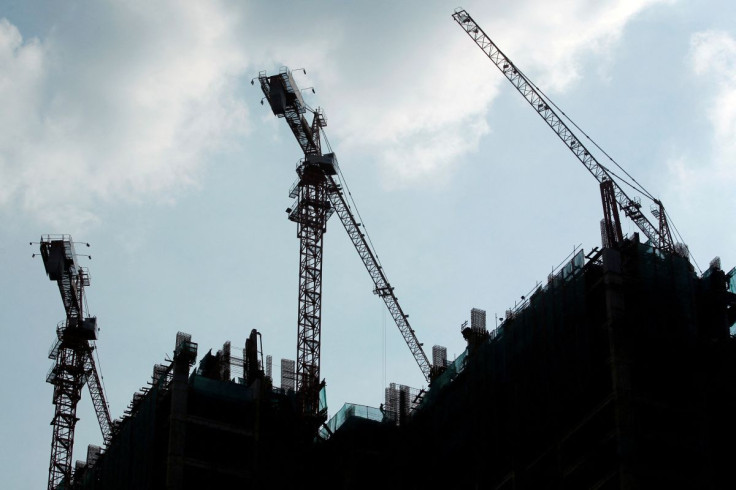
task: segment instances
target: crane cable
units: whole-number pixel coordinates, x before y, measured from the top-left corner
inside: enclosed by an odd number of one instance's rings
[[[635,183],[633,184],[613,171],[608,167],[598,163],[606,172],[612,175],[635,191],[639,192],[654,202],[660,202],[650,193],[591,137],[570,117],[539,87],[533,82],[514,64],[515,69],[524,79],[528,83],[550,104],[600,151],[618,168],[629,178]],[[371,247],[377,263],[382,267],[381,263],[369,234],[368,233],[348,185],[343,175],[336,154],[335,161],[337,164],[338,176],[341,184],[346,189],[353,208],[363,227],[363,231]],[[686,243],[666,209],[662,207],[668,223],[670,223],[676,235],[681,243]],[[328,148],[334,154],[325,129],[321,131]],[[702,271],[691,252],[688,249],[688,254],[699,271],[702,275]],[[305,105],[310,112],[315,113],[317,112],[305,103]]]
[[[636,184],[636,186],[614,172],[609,168],[599,163],[606,171],[633,189],[639,192],[655,202],[658,201],[649,192],[614,159],[593,139],[583,130],[545,93],[528,78],[516,67],[517,70],[527,82],[531,85],[543,96],[546,101],[557,109],[564,117],[568,121],[582,134],[627,176]],[[667,221],[672,227],[680,243],[686,243],[676,226],[666,208],[662,207],[664,211]],[[688,249],[688,255],[702,275],[702,271],[691,252]]]
[[[335,155],[335,161],[340,183],[346,190],[350,200],[352,203],[352,208],[357,216],[360,220],[360,223],[363,228],[363,232],[379,267],[383,268],[375,247],[368,233],[363,219],[356,204],[348,185],[342,173],[337,156]],[[323,129],[321,132],[324,138],[330,152],[334,153],[326,133]]]
[[[668,212],[663,207],[667,221],[672,227],[677,237],[682,244],[687,244],[677,228],[674,222],[671,218]],[[697,268],[700,274],[702,275],[702,270],[699,266],[694,256],[690,251],[688,246],[687,250],[689,258],[691,259]]]
[[[607,171],[631,187],[655,202],[658,201],[648,191],[613,158],[572,119],[545,93],[522,72],[515,65],[515,68],[524,79],[528,83],[543,96],[546,101],[558,110],[561,115],[568,121],[582,134],[617,167],[630,179],[637,185],[635,186],[613,172],[606,167],[601,165]]]
[[[606,171],[628,186],[644,195],[654,202],[659,202],[646,189],[614,159],[592,138],[571,118],[540,88],[525,75],[518,67],[514,66],[517,71],[524,79],[528,83],[541,94],[545,101],[555,107],[564,118],[568,121],[582,134],[617,167],[637,185],[635,185],[630,182],[599,162],[597,163]],[[680,243],[686,243],[671,217],[666,208],[662,207],[667,221],[672,227]],[[688,249],[688,256],[693,262],[700,273],[702,274],[702,270],[699,266],[694,256]]]
[[[360,220],[361,225],[363,228],[363,233],[367,240],[371,248],[377,264],[383,269],[383,267],[381,263],[375,247],[368,233],[361,215],[350,190],[342,171],[336,154],[334,158],[340,183],[346,190],[355,213]],[[387,358],[386,345],[386,310],[381,307],[382,315],[382,389],[387,388],[386,367]],[[330,152],[334,153],[324,128],[321,133]]]

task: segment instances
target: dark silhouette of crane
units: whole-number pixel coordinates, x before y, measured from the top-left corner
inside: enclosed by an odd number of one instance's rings
[[[300,242],[299,308],[296,381],[296,390],[303,398],[303,409],[306,414],[318,412],[319,391],[322,386],[319,379],[321,313],[322,241],[328,219],[333,213],[337,214],[364,264],[375,286],[374,291],[383,300],[426,379],[430,380],[433,369],[401,307],[362,225],[357,220],[347,200],[343,189],[345,185],[334,153],[322,153],[320,132],[327,125],[323,111],[318,108],[313,110],[306,105],[290,71],[284,66],[277,75],[268,76],[264,71],[257,77],[265,97],[275,115],[286,120],[304,154],[297,167],[297,180],[290,192],[290,197],[296,198],[294,205],[288,209],[289,219],[297,223]],[[308,111],[314,116],[310,125],[304,116]]]
[[[109,443],[113,430],[113,426],[100,377],[93,355],[98,332],[96,317],[88,317],[84,292],[90,281],[88,270],[78,265],[73,241],[70,235],[44,235],[40,242],[40,253],[49,279],[57,283],[66,314],[65,320],[59,323],[56,330],[57,338],[50,351],[49,358],[55,361],[46,380],[54,386],[53,401],[55,412],[51,423],[53,430],[48,485],[48,490],[54,490],[64,482],[69,486],[72,476],[72,461],[77,404],[80,399],[83,386],[87,384],[100,427],[105,445]]]
[[[651,245],[664,251],[676,252],[684,256],[688,255],[687,249],[682,243],[674,244],[663,202],[655,198],[639,185],[637,190],[653,201],[651,212],[658,221],[658,227],[651,223],[642,212],[640,199],[629,197],[619,185],[612,171],[600,163],[552,108],[553,104],[513,63],[486,34],[482,29],[464,9],[457,9],[452,17],[497,67],[587,169],[600,183],[604,212],[604,217],[601,228],[604,245],[609,246],[621,241],[622,235],[617,206],[631,219],[649,240]]]

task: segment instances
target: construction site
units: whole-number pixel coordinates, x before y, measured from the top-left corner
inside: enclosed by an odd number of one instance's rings
[[[308,107],[290,69],[256,75],[250,83],[262,91],[262,105],[287,124],[301,150],[296,179],[289,191],[288,219],[296,224],[299,251],[296,358],[280,360],[280,379],[274,379],[273,358],[263,349],[270,332],[252,329],[241,347],[227,341],[214,352],[199,348],[196,332],[179,332],[171,341],[170,355],[156,364],[120,418],[112,417],[96,360],[95,344],[100,336],[96,318],[88,314],[85,291],[91,282],[70,235],[43,235],[38,245],[48,278],[58,286],[66,316],[56,329],[47,381],[53,386],[53,416],[48,490],[255,488],[431,488],[556,489],[735,488],[736,426],[736,270],[714,258],[705,271],[697,271],[662,202],[637,185],[640,194],[651,200],[651,222],[639,197],[630,197],[630,174],[599,162],[558,108],[509,59],[465,10],[457,9],[452,18],[596,180],[601,198],[600,243],[586,251],[579,247],[492,325],[484,310],[468,305],[469,319],[456,331],[466,350],[451,360],[444,346],[425,347],[421,329],[411,326],[351,198],[335,153],[323,134],[327,123],[322,109]],[[373,283],[373,293],[381,299],[427,383],[426,390],[392,382],[373,407],[348,403],[328,410],[321,361],[323,235],[333,214],[340,220]],[[76,409],[87,386],[103,438],[103,446],[89,445],[85,460],[74,462],[75,426],[81,415]],[[621,221],[632,221],[639,231],[624,235]]]

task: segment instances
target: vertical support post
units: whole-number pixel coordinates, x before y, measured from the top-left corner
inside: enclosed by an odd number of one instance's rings
[[[604,180],[600,185],[600,189],[602,201],[604,218],[601,226],[602,240],[602,247],[609,248],[619,243],[623,240],[623,235],[617,205],[613,181],[609,180]]]
[[[659,233],[663,249],[669,251],[676,251],[675,248],[674,243],[664,207],[661,201],[655,199],[655,204],[657,207],[657,212],[654,214],[658,217]]]
[[[322,110],[309,111],[314,115],[311,126],[303,116],[308,111],[289,69],[283,68],[278,75],[269,77],[262,71],[258,77],[264,94],[274,114],[285,119],[304,153],[305,159],[298,167],[298,198],[296,209],[290,212],[289,219],[298,224],[297,235],[300,241],[300,252],[296,378],[296,386],[302,414],[309,417],[319,415],[320,369],[321,301],[323,235],[326,229],[326,223],[332,211],[327,191],[328,180],[325,175],[326,169],[317,157],[322,156],[320,134],[320,129],[327,125]]]
[[[167,490],[180,490],[184,488],[184,450],[186,439],[186,422],[189,368],[187,363],[180,360],[174,360],[173,378],[171,384],[171,404],[169,438],[167,465]]]
[[[53,431],[48,484],[48,490],[54,490],[63,482],[70,486],[72,475],[72,462],[75,426],[77,421],[76,412],[77,404],[80,398],[85,379],[84,370],[84,357],[82,349],[77,346],[67,344],[63,344],[59,350],[55,365],[47,380],[54,385],[53,402],[55,406],[55,413],[52,421]]]
[[[634,431],[633,406],[631,376],[631,358],[630,347],[632,340],[626,319],[626,307],[624,293],[624,266],[622,262],[622,254],[617,249],[606,249],[603,253],[604,277],[606,309],[606,326],[608,331],[610,368],[614,398],[615,413],[619,460],[619,471],[621,488],[640,488],[641,485],[636,476],[631,470],[631,441]]]
[[[324,173],[318,168],[313,168],[306,163],[301,172],[304,184],[300,188],[299,194],[298,225],[298,237],[300,241],[299,295],[296,379],[296,392],[300,393],[303,414],[316,415],[319,410],[321,325],[322,273],[323,240],[330,204],[327,194]]]
[[[189,384],[188,386],[189,369],[196,359],[197,344],[192,342],[190,335],[179,332],[177,336],[174,357],[173,376],[171,384],[171,399],[170,422],[167,465],[166,490],[182,490],[184,486],[184,457],[185,453],[188,395]]]

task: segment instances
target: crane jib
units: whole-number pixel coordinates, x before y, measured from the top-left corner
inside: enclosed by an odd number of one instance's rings
[[[465,10],[458,10],[453,14],[453,18],[473,40],[572,152],[584,166],[601,184],[609,180],[613,182],[615,199],[626,216],[630,218],[650,241],[652,246],[666,250],[674,250],[674,245],[669,230],[661,202],[656,202],[659,206],[660,224],[659,230],[640,212],[641,204],[627,195],[606,168],[598,162],[565,123],[549,105],[544,97],[537,91],[532,83],[495,44]]]
[[[384,302],[426,380],[430,382],[431,367],[430,363],[407,319],[408,315],[404,313],[382,268],[379,264],[363,233],[359,229],[358,224],[348,206],[338,184],[334,181],[333,177],[329,176],[330,183],[328,196],[335,210],[374,283],[374,293],[378,294]]]

